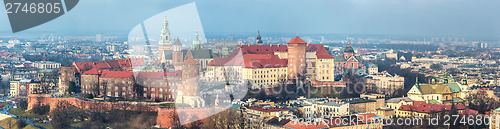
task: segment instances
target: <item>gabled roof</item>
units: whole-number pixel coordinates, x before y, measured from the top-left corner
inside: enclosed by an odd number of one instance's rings
[[[123,61],[119,60],[120,61],[120,65],[123,67],[130,67],[134,66],[133,67],[145,65],[144,60],[144,58],[128,58],[128,62],[121,62]]]
[[[97,69],[95,68],[92,68],[92,69],[85,72],[82,74],[88,74],[97,75],[101,72]]]
[[[347,61],[351,61],[358,62],[358,58],[357,60],[355,56],[350,56],[347,60]]]
[[[273,118],[267,121],[267,123],[272,125],[283,126],[291,121],[290,119],[285,119],[279,120],[279,118],[277,117],[273,117]]]
[[[296,37],[292,39],[292,40],[287,43],[291,44],[290,43],[302,44],[306,44],[306,42],[297,36]]]
[[[414,101],[412,100],[408,97],[400,97],[398,98],[392,98],[387,100],[386,102],[389,103],[398,103],[402,101],[409,102]]]
[[[211,66],[241,66],[247,68],[262,68],[281,67],[286,67],[288,62],[286,59],[278,59],[280,58],[276,55],[258,54],[246,54],[244,55],[238,51],[236,51],[227,57],[223,58],[215,58],[208,64]]]
[[[334,62],[346,62],[347,60],[342,56],[338,56],[334,57]]]
[[[282,67],[286,67],[288,62],[288,60],[284,59],[278,59],[280,58],[276,55],[270,55],[252,54],[247,54],[243,56],[245,63],[245,68],[267,68]]]
[[[264,108],[256,106],[248,108],[250,109],[266,112],[274,112],[285,111],[289,111],[287,109],[277,108]]]
[[[454,82],[456,83],[448,83],[444,85],[446,85],[450,88],[451,92],[456,93],[461,91],[461,89],[458,83]]]
[[[144,61],[143,58],[130,58],[128,59],[109,60],[103,61],[84,62],[74,62],[75,67],[81,72],[89,70],[93,68],[95,68],[98,70],[106,69],[119,68],[128,67],[132,67],[132,65],[136,66],[140,66],[144,65]]]
[[[182,45],[182,44],[179,39],[178,36],[174,42],[174,45]]]
[[[94,68],[101,69],[110,69],[111,68],[107,62],[105,61],[94,61],[93,64],[94,64]]]
[[[286,45],[241,45],[237,48],[241,48],[241,52],[244,54],[274,54],[274,52],[287,52],[288,49]]]
[[[447,85],[439,84],[427,84],[423,85],[420,85],[420,89],[422,94],[442,94],[446,91],[449,91],[449,87]]]
[[[309,44],[307,49],[305,50],[308,52],[310,52],[315,51],[316,53],[317,58],[326,59],[333,59],[333,55],[332,57],[327,51],[322,44]]]
[[[117,78],[133,78],[133,72],[127,71],[102,71],[102,73],[101,77]]]
[[[168,79],[164,77],[182,76],[181,75],[181,71],[179,70],[172,72],[134,72],[134,77],[138,78],[147,79]]]
[[[108,65],[109,66],[112,68],[120,68],[120,65],[119,60],[107,60],[106,62]]]

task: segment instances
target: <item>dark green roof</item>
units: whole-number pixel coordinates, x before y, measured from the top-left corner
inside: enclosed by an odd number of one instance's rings
[[[219,56],[220,55],[213,53],[214,52],[210,49],[199,49],[197,50],[191,50],[192,55],[194,59],[201,59],[218,58]],[[186,56],[188,51],[189,50],[182,50],[184,58],[188,57]]]

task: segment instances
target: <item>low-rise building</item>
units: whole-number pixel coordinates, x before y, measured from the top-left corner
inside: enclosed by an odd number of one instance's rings
[[[346,103],[337,99],[338,100],[332,99],[325,99],[317,100],[311,99],[308,101],[306,101],[302,108],[304,111],[304,117],[307,118],[321,118],[326,116],[329,117],[335,117],[349,115],[349,103]]]
[[[413,100],[409,99],[411,98],[405,97],[399,97],[397,98],[392,98],[387,100],[386,102],[386,106],[391,109],[393,109],[394,113],[396,113],[401,106],[404,105],[411,105],[413,104]]]
[[[344,99],[342,100],[349,104],[349,110],[351,114],[365,113],[370,112],[375,112],[378,107],[376,106],[379,105],[376,100],[365,98],[347,98],[349,99]]]
[[[430,116],[437,114],[435,113],[450,111],[452,105],[434,104],[430,104],[423,101],[414,101],[412,105],[403,105],[398,109],[397,114],[398,117],[427,117],[425,118],[432,117]],[[456,103],[455,108],[459,113],[461,113],[468,108],[463,105],[464,104],[457,104]]]

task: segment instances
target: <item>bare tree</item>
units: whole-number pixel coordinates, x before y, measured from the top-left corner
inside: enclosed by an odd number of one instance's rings
[[[70,128],[70,125],[75,116],[75,112],[73,109],[75,108],[67,101],[61,101],[57,102],[56,106],[51,113],[50,116],[52,118],[51,123],[53,124],[53,128],[56,129],[61,129]]]

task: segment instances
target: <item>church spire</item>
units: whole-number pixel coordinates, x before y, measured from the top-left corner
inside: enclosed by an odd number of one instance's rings
[[[161,31],[161,36],[159,41],[159,45],[171,45],[172,41],[171,43],[170,36],[170,32],[168,26],[168,22],[165,16],[163,23],[163,27]]]
[[[199,39],[198,28],[196,28],[195,39],[193,41],[192,48],[190,48],[194,50],[201,49],[201,43]]]
[[[416,81],[415,81],[417,86],[419,86],[418,75],[416,77]]]
[[[195,40],[199,40],[198,28],[196,28],[195,39]]]
[[[258,33],[256,37],[256,44],[258,45],[262,45],[263,44],[262,39],[260,33],[260,31],[258,31]]]

